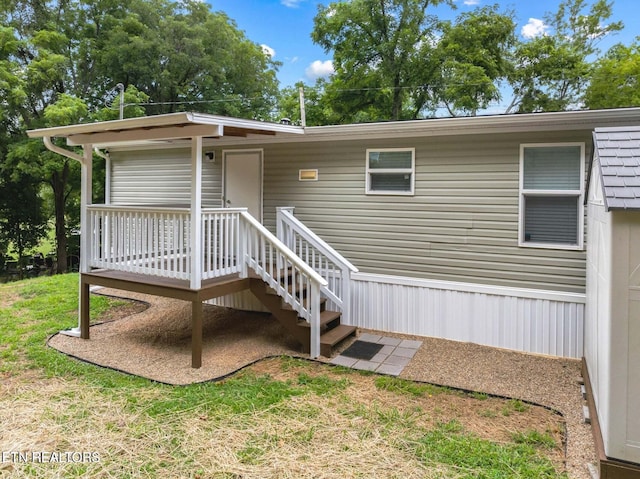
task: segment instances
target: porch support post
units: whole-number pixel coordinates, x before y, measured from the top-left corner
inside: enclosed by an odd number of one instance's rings
[[[202,236],[202,137],[192,137],[191,152],[191,201],[190,205],[191,225],[190,250],[190,285],[191,289],[198,289],[201,287],[203,263]]]
[[[83,154],[81,164],[81,196],[80,229],[79,296],[78,326],[63,333],[73,336],[79,336],[84,339],[89,339],[90,306],[89,289],[89,284],[84,284],[82,280],[82,274],[89,272],[91,261],[91,238],[93,231],[88,213],[88,207],[92,202],[92,171],[93,149],[91,144],[83,145]]]
[[[192,301],[192,368],[200,368],[202,363],[202,343],[203,323],[202,325],[203,312],[202,301],[200,299]]]
[[[80,248],[80,273],[85,273],[89,271],[92,252],[90,251],[91,247],[91,236],[94,233],[90,224],[90,219],[88,213],[88,207],[92,202],[92,170],[93,150],[92,145],[83,145],[83,160],[81,163],[81,204],[80,225],[81,229]]]
[[[84,282],[81,277],[80,282],[80,299],[79,303],[80,307],[80,323],[79,327],[80,333],[80,337],[83,339],[89,339],[90,335],[89,331],[90,319],[90,285]]]
[[[191,148],[191,192],[190,215],[191,230],[190,241],[190,289],[199,290],[202,284],[203,257],[202,232],[202,136],[192,137]],[[192,303],[192,368],[200,368],[202,361],[202,338],[203,328],[202,324],[203,314],[202,300],[199,293]]]

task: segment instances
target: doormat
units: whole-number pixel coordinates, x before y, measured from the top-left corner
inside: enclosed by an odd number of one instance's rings
[[[370,360],[381,350],[384,345],[382,344],[368,342],[364,341],[356,340],[355,342],[341,353],[342,356],[346,356],[351,358],[365,360]]]

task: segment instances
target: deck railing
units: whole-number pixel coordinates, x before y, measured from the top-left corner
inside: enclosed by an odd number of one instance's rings
[[[322,293],[341,311],[343,320],[346,324],[350,324],[350,312],[351,274],[359,270],[293,215],[293,207],[282,207],[277,209],[277,215],[276,226],[278,239],[282,242],[326,281],[327,285],[322,288]]]
[[[311,357],[317,357],[320,353],[320,291],[327,288],[328,281],[314,271],[313,266],[299,257],[244,209],[203,209],[201,216],[201,243],[202,257],[193,263],[199,265],[201,269],[196,272],[192,271],[191,239],[191,211],[187,208],[164,208],[129,206],[92,205],[88,207],[89,229],[91,236],[88,266],[186,280],[190,280],[195,272],[203,280],[239,273],[243,277],[247,277],[250,268],[295,310],[299,316],[309,322],[311,327]]]
[[[311,333],[311,341],[310,350],[312,358],[318,357],[320,353],[320,305],[321,289],[326,288],[328,282],[323,278],[259,222],[247,213],[241,213],[242,221],[243,254],[245,258],[243,264],[255,271],[265,283],[269,286],[303,318],[310,323]]]
[[[187,259],[190,242],[190,217],[188,208],[159,208],[108,206],[88,206],[89,228],[91,234],[89,266],[95,268],[102,268],[181,279],[188,279],[191,273],[190,263]]]

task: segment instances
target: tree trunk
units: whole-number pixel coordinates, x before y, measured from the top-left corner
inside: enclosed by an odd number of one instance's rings
[[[67,270],[67,238],[65,214],[65,200],[66,198],[65,191],[69,174],[69,166],[66,160],[61,171],[56,171],[52,174],[51,183],[54,196],[56,252],[57,259],[56,274],[65,273]]]

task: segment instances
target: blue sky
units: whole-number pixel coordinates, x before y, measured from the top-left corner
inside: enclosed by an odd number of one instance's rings
[[[331,52],[326,53],[311,41],[310,35],[313,28],[313,20],[319,3],[328,5],[329,1],[307,0],[207,0],[213,10],[225,12],[252,41],[264,46],[273,54],[273,58],[282,63],[278,75],[282,87],[291,85],[300,80],[312,85],[317,77],[328,75],[331,71]],[[518,1],[484,0],[455,0],[458,9],[452,12],[448,7],[439,7],[432,11],[444,18],[455,18],[459,13],[485,5],[499,4],[502,10],[511,9],[515,11],[518,24],[517,30],[519,34],[540,32],[545,27],[542,22],[545,12],[556,12],[559,0],[522,0]],[[614,0],[612,21],[622,20],[625,26],[623,31],[603,41],[600,46],[604,52],[610,45],[620,42],[627,44],[631,43],[635,37],[640,36],[640,0]]]

